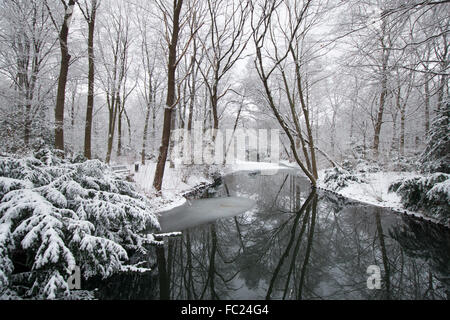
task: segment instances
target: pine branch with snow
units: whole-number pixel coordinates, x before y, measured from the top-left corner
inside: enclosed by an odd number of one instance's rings
[[[441,222],[446,224],[450,223],[450,175],[443,173],[435,173],[427,176],[420,176],[404,179],[392,184],[389,188],[389,192],[395,192],[400,195],[403,203],[407,209],[418,211],[422,211]]]
[[[99,274],[105,278],[124,269],[127,264],[129,253],[138,252],[145,253],[147,244],[159,244],[154,238],[145,234],[159,229],[159,223],[153,212],[151,202],[136,192],[131,184],[116,177],[107,166],[97,160],[75,163],[61,160],[45,149],[32,157],[21,159],[10,157],[0,157],[0,294],[15,287],[11,280],[16,261],[11,257],[24,256],[29,274],[27,296],[54,299],[68,294],[67,280],[75,266],[79,266],[85,279]]]

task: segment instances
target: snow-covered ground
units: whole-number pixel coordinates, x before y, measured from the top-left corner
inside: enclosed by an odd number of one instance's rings
[[[359,176],[365,181],[364,183],[353,181],[348,181],[348,185],[336,192],[347,198],[374,205],[404,210],[400,196],[392,191],[392,193],[388,192],[389,187],[392,183],[402,179],[417,176],[418,172],[408,172],[381,171],[377,172],[367,172],[356,174]],[[325,169],[319,171],[319,177],[317,185],[319,188],[330,190],[330,188],[324,183]],[[280,164],[287,167],[301,169],[296,163],[285,161],[281,161]]]
[[[409,178],[419,175],[415,172],[384,172],[380,171],[371,173],[367,172],[357,174],[358,177],[362,178],[365,182],[347,181],[348,185],[345,187],[335,192],[346,198],[368,204],[391,209],[399,213],[405,214],[438,224],[442,224],[445,226],[449,226],[445,223],[442,223],[436,219],[419,212],[415,212],[405,209],[398,194],[394,192],[390,193],[388,191],[391,184],[403,178]],[[323,181],[325,170],[321,170],[319,173],[319,178],[317,186],[320,188],[332,191]]]
[[[156,205],[160,208],[159,212],[167,211],[179,206],[183,205],[187,200],[181,195],[201,184],[208,183],[212,183],[212,181],[198,174],[196,175],[190,175],[184,183],[183,178],[183,168],[170,168],[169,163],[167,163],[164,174],[161,197],[155,197],[155,191],[153,187],[153,181],[156,168],[156,163],[148,163],[144,166],[140,165],[138,173],[134,173],[134,179],[139,191],[149,196]]]
[[[178,168],[170,168],[169,164],[167,164],[164,172],[164,176],[162,190],[163,195],[168,195],[172,193],[179,194],[189,190],[194,187],[202,183],[209,183],[211,181],[199,175],[191,176],[184,182],[182,169]],[[140,165],[138,172],[134,174],[134,179],[140,190],[150,194],[154,192],[153,185],[153,181],[156,168],[156,163],[149,163],[144,166]]]
[[[366,183],[362,183],[353,181],[348,181],[348,185],[336,192],[348,198],[371,204],[378,206],[403,209],[400,197],[395,193],[389,193],[388,190],[390,185],[394,182],[401,179],[415,176],[418,173],[410,172],[377,172],[373,173],[366,173],[362,174]],[[325,189],[327,189],[327,185],[323,182],[324,174],[324,170],[319,171],[318,187]]]
[[[211,183],[212,181],[198,173],[188,175],[187,181],[183,181],[183,176],[186,169],[181,167],[175,168],[170,168],[169,164],[167,164],[165,170],[162,189],[162,195],[167,196],[181,194],[203,183]],[[238,161],[234,164],[223,167],[222,173],[226,174],[243,171],[259,171],[266,174],[275,173],[279,170],[286,169],[287,166],[283,164],[262,162]],[[152,185],[157,163],[149,163],[144,166],[140,165],[138,173],[134,173],[134,179],[139,189],[147,194],[153,194],[154,190]]]
[[[416,172],[407,172],[387,171],[371,172],[357,173],[356,175],[364,180],[365,182],[347,181],[348,185],[338,191],[334,191],[324,183],[325,169],[319,171],[319,177],[317,185],[320,188],[335,192],[349,199],[355,200],[360,202],[377,206],[389,208],[399,212],[407,212],[408,215],[414,216],[438,223],[436,219],[430,218],[419,212],[413,212],[405,209],[401,201],[401,197],[395,192],[388,192],[390,185],[395,182],[402,179],[414,177],[420,175]],[[281,161],[281,164],[287,167],[297,168],[301,170],[297,164],[286,161]]]

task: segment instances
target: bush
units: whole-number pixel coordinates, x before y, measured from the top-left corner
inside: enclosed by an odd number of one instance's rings
[[[426,147],[420,158],[421,163],[423,167],[423,172],[430,173],[441,172],[450,174],[450,132],[449,128],[450,122],[450,101],[447,100],[447,102],[442,104],[438,110],[430,128],[429,136]]]
[[[328,188],[332,190],[337,191],[347,186],[351,180],[352,181],[360,183],[364,183],[363,179],[360,178],[346,170],[336,167],[331,169],[326,170],[324,176],[324,182]]]
[[[360,173],[375,173],[381,171],[381,170],[380,166],[376,163],[375,162],[371,162],[364,160],[359,159],[355,167],[355,170]]]
[[[422,211],[434,218],[443,223],[450,223],[450,175],[443,173],[435,173],[428,176],[422,177],[415,177],[401,180],[392,184],[389,188],[389,192],[395,192],[400,195],[402,202],[407,209],[418,211]]]
[[[20,295],[26,298],[57,298],[70,295],[66,280],[76,266],[80,267],[85,280],[97,274],[105,278],[123,269],[127,263],[129,254],[136,252],[145,252],[145,244],[156,242],[152,237],[143,237],[139,235],[145,230],[159,230],[159,224],[148,200],[137,193],[132,185],[117,178],[106,165],[97,160],[75,163],[61,160],[48,150],[42,150],[33,157],[20,159],[0,156],[0,296],[18,288],[17,284],[26,289],[20,291]]]
[[[417,170],[417,161],[414,157],[410,156],[410,157],[401,156],[397,156],[392,159],[392,161],[388,164],[388,168],[390,171],[403,172],[411,172]]]

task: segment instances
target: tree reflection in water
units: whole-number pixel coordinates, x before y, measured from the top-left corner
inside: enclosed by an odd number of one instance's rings
[[[224,185],[217,190],[215,197],[237,196],[254,199],[257,204],[255,208],[238,216],[220,219],[213,223],[184,230],[182,237],[171,239],[158,252],[158,273],[160,281],[160,297],[164,299],[448,299],[449,288],[450,238],[448,231],[437,226],[399,216],[385,209],[353,203],[311,190],[306,180],[292,171],[285,171],[273,176],[249,176],[244,173],[227,176],[224,180]],[[367,268],[371,265],[380,266],[383,287],[379,290],[368,290],[367,285]]]

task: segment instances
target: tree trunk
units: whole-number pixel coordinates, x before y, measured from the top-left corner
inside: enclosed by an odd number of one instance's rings
[[[354,109],[355,109],[353,105],[352,107],[350,123],[350,133],[349,140],[353,148],[352,141],[353,143],[354,127]]]
[[[335,110],[333,110],[333,113],[331,127],[331,143],[330,141],[331,147],[331,153],[334,158],[335,155],[335,148],[336,130],[336,119],[337,115]]]
[[[107,153],[105,161],[108,165],[110,162],[112,149],[113,143],[114,130],[115,122],[114,110],[110,110],[109,115],[109,121],[108,134]]]
[[[305,167],[300,158],[297,152],[294,139],[289,128],[284,119],[277,108],[271,91],[270,86],[268,79],[269,77],[264,73],[263,60],[261,50],[258,46],[256,49],[257,59],[257,66],[259,74],[260,79],[262,80],[268,103],[278,121],[278,122],[283,129],[290,142],[290,146],[297,164],[301,167],[302,171],[306,174],[311,183],[313,187],[316,187],[317,181],[316,175],[312,173]],[[310,145],[311,148],[311,142]]]
[[[310,159],[303,136],[301,128],[294,101],[294,98],[291,96],[287,78],[283,69],[281,72],[288,100],[290,106],[291,116],[294,122],[295,127],[298,139],[296,142],[296,147],[298,150],[301,146],[304,156],[307,165],[307,169],[312,173],[312,168]]]
[[[69,0],[69,4],[65,11],[64,21],[59,34],[59,38],[61,54],[61,59],[58,83],[56,104],[55,111],[55,148],[64,152],[64,116],[65,94],[70,58],[67,41],[69,32],[70,22],[75,4],[75,0]]]
[[[192,130],[192,125],[194,108],[195,104],[196,92],[195,74],[194,70],[195,62],[196,49],[195,42],[195,38],[194,40],[194,54],[191,60],[192,67],[191,72],[192,84],[191,82],[190,89],[190,96],[189,113],[187,126],[187,130],[190,131]]]
[[[117,151],[117,155],[118,157],[121,156],[122,152],[122,112],[119,112],[118,123],[118,138]]]
[[[425,137],[428,138],[430,126],[430,98],[429,81],[428,77],[426,77],[424,86],[425,88],[425,121]]]
[[[446,73],[448,68],[448,63],[449,65],[448,59],[443,59],[445,60],[441,62],[442,73],[439,84],[438,93],[438,102],[437,111],[444,107],[446,103],[445,99],[446,91],[446,87],[448,86]],[[448,45],[445,45],[445,50],[443,54],[443,57],[448,57]],[[445,36],[444,39],[446,39]]]
[[[400,110],[401,115],[400,132],[400,154],[403,155],[404,155],[405,142],[405,122],[406,114],[404,107]]]
[[[35,92],[39,71],[40,73],[40,65],[42,61],[40,59],[40,52],[41,48],[39,44],[36,43],[36,38],[33,41],[33,46],[35,51],[34,56],[32,60],[32,69],[31,80],[30,84],[26,87],[27,94],[26,94],[28,102],[32,102],[35,96]],[[24,142],[27,147],[29,145],[32,133],[33,116],[32,115],[32,103],[27,103],[25,108],[26,112],[25,119]],[[35,10],[33,14],[36,14]]]
[[[32,124],[31,115],[31,105],[29,104],[27,104],[25,108],[26,114],[25,113],[24,132],[24,142],[25,146],[29,146],[31,135],[31,128]]]
[[[315,149],[313,133],[311,128],[312,124],[310,120],[308,106],[304,97],[304,89],[302,83],[302,79],[300,67],[300,61],[297,54],[295,52],[293,47],[291,45],[290,50],[292,57],[296,62],[295,64],[296,80],[297,88],[299,95],[305,123],[307,134],[309,140],[310,154],[310,159],[312,172],[311,173],[314,178],[313,186],[315,186],[318,175],[316,156]]]
[[[130,118],[129,118],[127,113],[125,109],[124,113],[127,125],[128,139],[128,148],[130,149],[132,144],[131,135],[132,137],[131,130],[131,123]]]
[[[111,100],[115,100],[111,109],[110,107],[109,117],[109,121],[108,140],[107,153],[105,162],[108,164],[110,163],[112,153],[114,137],[116,120],[117,118],[117,112],[120,108],[120,100],[119,93],[117,93],[116,97],[115,97]]]
[[[391,154],[398,150],[397,131],[397,113],[396,113],[392,115],[393,124],[392,128],[393,132],[392,134],[391,149]]]
[[[75,107],[76,97],[77,85],[76,85],[72,93],[71,102],[70,117],[71,123],[71,125],[72,133],[75,125]]]
[[[385,42],[386,34],[386,23],[385,18],[382,18],[382,33],[381,37],[382,55],[381,85],[381,91],[379,103],[379,107],[375,125],[373,149],[374,155],[377,158],[379,154],[379,150],[380,136],[383,120],[384,109],[388,92],[387,87],[388,77],[387,73],[388,69],[388,62],[389,54],[388,49]]]
[[[382,85],[382,91],[380,97],[379,109],[378,112],[375,126],[374,135],[374,142],[373,146],[374,156],[378,158],[379,152],[380,134],[383,121],[383,118],[385,103],[387,95],[387,77],[383,76]]]
[[[183,0],[175,0],[174,3],[173,28],[172,32],[171,41],[169,47],[168,72],[168,81],[166,107],[164,113],[163,131],[161,141],[160,152],[156,168],[153,185],[157,192],[161,191],[168,151],[170,141],[172,118],[172,112],[176,104],[175,89],[176,91],[176,80],[175,75],[177,64],[177,47],[180,28],[180,16]]]
[[[211,99],[212,110],[213,120],[213,129],[217,129],[219,128],[218,109],[218,101],[217,84],[216,82],[213,86],[212,94]]]
[[[149,125],[149,121],[151,109],[150,105],[147,105],[147,108],[145,120],[143,138],[143,143],[142,147],[141,160],[142,165],[145,165],[146,145],[147,143],[148,129]]]
[[[154,154],[157,147],[156,146],[156,110],[154,107],[152,110],[152,154]]]
[[[182,108],[179,109],[179,119],[180,123],[179,124],[179,128],[184,130],[186,126],[186,119],[187,101],[187,85],[183,85],[183,99]]]
[[[175,168],[174,158],[178,156],[173,154],[173,153],[175,141],[174,142],[174,138],[172,132],[170,136],[169,149],[169,156],[170,168]],[[171,117],[171,128],[175,128],[176,126],[176,112],[172,112]]]
[[[97,5],[96,0],[92,0],[92,5],[91,18],[88,24],[88,57],[89,61],[88,82],[88,91],[87,104],[85,126],[84,154],[87,159],[91,159],[92,157],[91,151],[92,127],[93,116],[94,100],[94,89],[95,71],[94,48],[94,36],[96,13]]]

